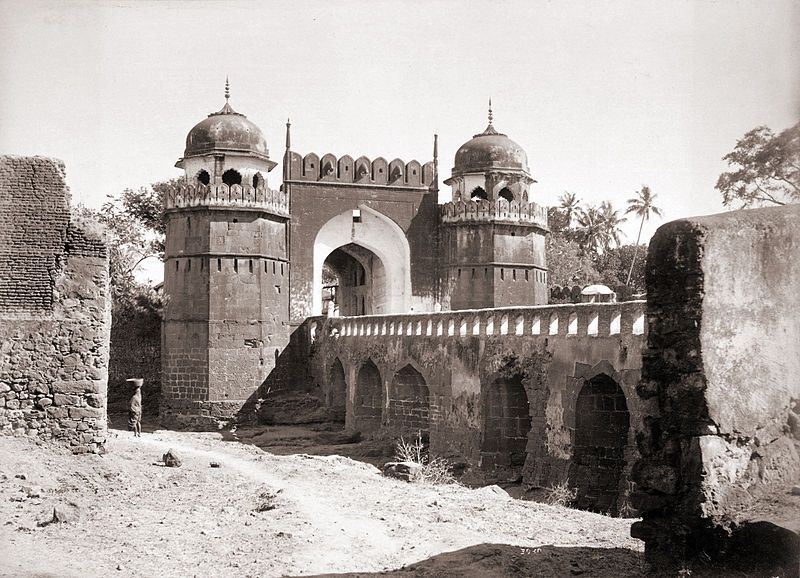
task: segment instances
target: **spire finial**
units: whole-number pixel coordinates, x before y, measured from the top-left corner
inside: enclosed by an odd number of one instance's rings
[[[489,101],[488,116],[489,126],[492,126],[493,121],[492,102],[491,98],[490,96]]]
[[[228,101],[230,97],[230,93],[229,80],[228,76],[226,74],[225,91],[225,96],[226,102]]]
[[[433,155],[434,161],[438,161],[438,134],[434,134],[434,138]]]
[[[290,133],[291,123],[289,118],[287,118],[286,129],[286,151],[290,150],[291,146],[291,135]]]

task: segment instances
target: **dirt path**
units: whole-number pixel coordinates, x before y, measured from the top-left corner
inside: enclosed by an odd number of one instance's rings
[[[135,440],[128,432],[116,432],[106,456],[75,456],[22,439],[0,438],[0,575],[117,576],[271,576],[392,570],[423,560],[442,559],[442,553],[468,549],[448,555],[448,567],[457,568],[453,555],[475,567],[477,573],[461,570],[458,575],[505,576],[512,561],[528,576],[532,570],[519,561],[546,554],[552,565],[538,564],[547,576],[556,560],[567,574],[635,576],[643,571],[639,542],[628,537],[630,521],[512,499],[487,489],[473,490],[456,486],[426,487],[384,478],[373,466],[338,456],[272,455],[254,446],[223,440],[220,435],[159,431]],[[51,517],[54,506],[76,503],[81,517],[69,523],[37,526]],[[179,469],[158,465],[162,453],[174,448],[185,461]],[[481,550],[483,544],[499,544],[490,556]],[[493,557],[496,573],[480,565]],[[536,549],[550,544],[556,549]],[[430,575],[442,575],[441,567]]]

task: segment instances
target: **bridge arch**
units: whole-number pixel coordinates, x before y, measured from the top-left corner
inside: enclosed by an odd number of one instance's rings
[[[388,415],[387,421],[390,428],[400,431],[413,432],[420,432],[426,438],[430,430],[429,411],[430,395],[427,383],[422,374],[410,364],[406,364],[394,374],[389,390]]]
[[[485,470],[505,470],[512,478],[520,475],[525,462],[528,437],[531,427],[530,405],[527,393],[522,381],[522,375],[509,378],[497,376],[490,382],[484,397],[483,417],[482,462]]]
[[[344,368],[342,363],[338,357],[336,357],[330,367],[328,374],[326,398],[327,396],[327,404],[330,409],[333,419],[344,422],[346,413],[347,387]]]
[[[569,486],[576,490],[575,507],[615,515],[619,512],[619,498],[620,482],[626,465],[625,454],[630,430],[630,415],[625,395],[619,384],[606,373],[600,373],[586,380],[578,395],[575,407],[575,426],[573,434],[573,457],[569,469]]]
[[[378,429],[381,424],[383,403],[383,383],[380,372],[371,359],[367,359],[360,367],[357,374],[353,406],[354,428],[363,431],[373,431]]]

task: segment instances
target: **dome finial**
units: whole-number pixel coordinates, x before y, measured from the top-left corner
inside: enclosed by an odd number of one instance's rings
[[[489,99],[488,118],[489,126],[492,126],[493,120],[492,103],[491,96]]]
[[[226,74],[225,91],[225,97],[226,101],[228,101],[230,97],[230,93],[229,80],[228,76]]]

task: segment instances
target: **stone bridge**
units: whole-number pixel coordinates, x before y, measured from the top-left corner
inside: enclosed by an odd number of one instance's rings
[[[432,454],[464,461],[468,468],[465,481],[500,482],[521,479],[528,489],[546,488],[566,481],[578,491],[578,506],[612,514],[626,509],[631,466],[638,457],[634,436],[647,409],[634,391],[639,382],[646,327],[644,301],[637,302],[523,307],[397,315],[310,319],[305,323],[312,379],[323,391],[327,405],[344,417],[348,428],[366,432],[380,430],[397,436],[421,433],[429,439]]]

